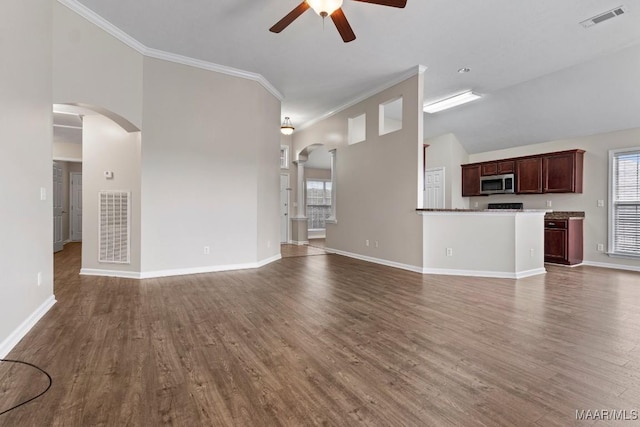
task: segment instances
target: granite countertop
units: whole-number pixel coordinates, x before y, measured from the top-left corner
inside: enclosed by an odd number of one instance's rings
[[[454,213],[459,212],[474,212],[478,213],[493,212],[497,213],[506,212],[504,213],[513,212],[545,212],[549,213],[549,209],[445,209],[423,208],[417,208],[416,211],[419,212],[450,212]]]
[[[566,219],[585,218],[585,212],[581,211],[552,211],[554,212],[549,212],[545,215],[545,219],[550,220],[561,220]]]

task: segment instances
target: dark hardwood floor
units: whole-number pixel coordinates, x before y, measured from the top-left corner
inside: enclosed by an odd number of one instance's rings
[[[570,268],[550,266],[546,275],[519,280],[426,276],[334,255],[285,258],[260,269],[138,281],[78,276],[80,245],[69,245],[55,257],[55,292],[58,302],[8,356],[34,363],[52,374],[54,386],[41,398],[0,417],[1,426],[134,426],[307,425],[504,426],[637,425],[639,421],[576,421],[576,410],[637,410],[640,406],[640,274],[585,267]],[[0,363],[0,405],[8,405],[40,387],[42,379],[30,372]]]

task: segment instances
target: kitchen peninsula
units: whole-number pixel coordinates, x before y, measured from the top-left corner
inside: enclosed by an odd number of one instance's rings
[[[548,210],[494,210],[416,209],[417,213],[423,217],[423,273],[504,278],[516,279],[545,273],[544,262],[544,217]]]

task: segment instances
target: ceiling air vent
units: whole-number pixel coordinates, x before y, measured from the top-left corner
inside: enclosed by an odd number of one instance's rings
[[[612,18],[617,17],[627,12],[627,10],[623,5],[618,7],[610,10],[590,18],[579,23],[584,27],[587,28],[603,22]]]

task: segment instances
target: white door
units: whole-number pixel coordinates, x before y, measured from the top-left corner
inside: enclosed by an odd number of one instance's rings
[[[444,186],[445,172],[444,167],[428,169],[425,172],[425,189],[424,200],[425,208],[437,209],[441,209],[445,207],[445,197]]]
[[[70,175],[70,240],[78,242],[82,240],[82,173],[78,172],[72,172]]]
[[[63,234],[62,225],[63,203],[63,170],[54,161],[53,166],[53,251],[56,252],[63,250]]]
[[[281,243],[288,243],[289,239],[289,197],[290,193],[289,182],[289,174],[280,174],[280,211]]]

